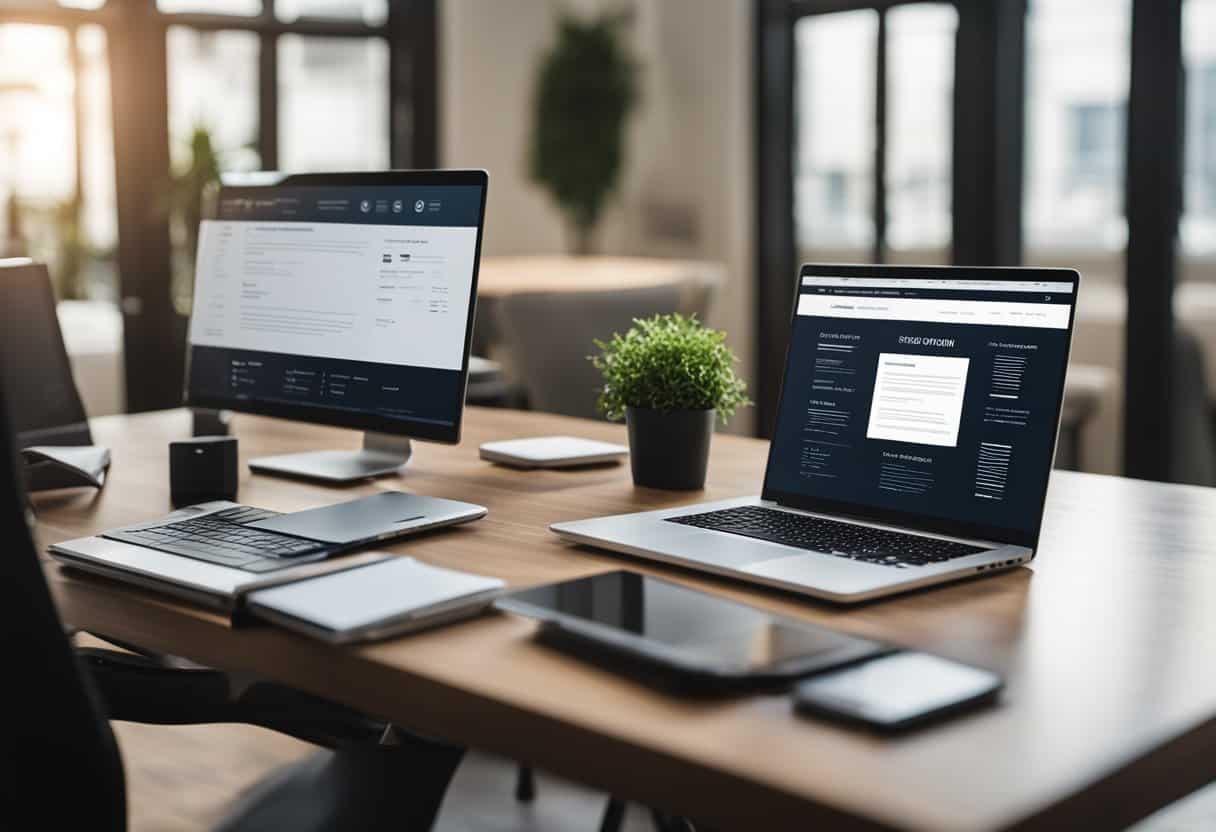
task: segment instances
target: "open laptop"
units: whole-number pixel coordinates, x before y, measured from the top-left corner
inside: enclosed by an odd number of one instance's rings
[[[837,602],[855,602],[1019,566],[1035,556],[1056,442],[1080,276],[1073,270],[1007,268],[804,265],[798,283],[778,416],[770,449],[762,495],[649,512],[553,524],[552,530],[566,540],[739,578]]]

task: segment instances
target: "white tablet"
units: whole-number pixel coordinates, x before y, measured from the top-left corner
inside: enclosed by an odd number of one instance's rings
[[[480,447],[480,458],[493,462],[521,468],[561,468],[604,463],[616,461],[629,454],[627,446],[568,436],[546,436],[483,443]]]

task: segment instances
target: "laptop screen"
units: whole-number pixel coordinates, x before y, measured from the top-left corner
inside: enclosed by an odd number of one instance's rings
[[[1057,270],[948,269],[807,266],[801,272],[781,402],[766,475],[765,497],[801,508],[842,513],[949,534],[1033,546],[1037,538],[1053,454],[1068,356],[1077,283],[1076,272]]]

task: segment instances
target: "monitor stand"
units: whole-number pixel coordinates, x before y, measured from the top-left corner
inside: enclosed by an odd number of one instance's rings
[[[365,432],[362,449],[353,451],[327,450],[257,458],[249,461],[249,468],[256,473],[317,480],[332,483],[348,483],[369,478],[397,474],[411,457],[411,443],[408,438],[389,434]]]

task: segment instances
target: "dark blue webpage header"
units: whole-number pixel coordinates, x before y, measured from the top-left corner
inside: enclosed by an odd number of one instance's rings
[[[474,185],[443,185],[435,186],[288,187],[225,187],[220,191],[217,219],[236,220],[414,226],[477,227],[481,212],[482,188]]]

